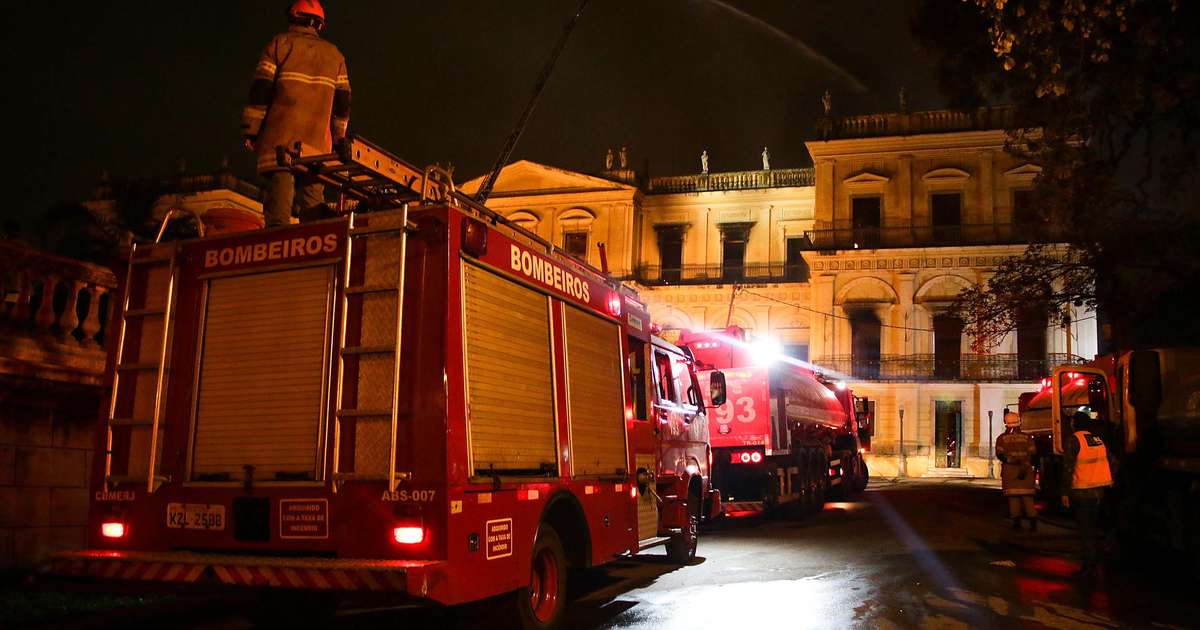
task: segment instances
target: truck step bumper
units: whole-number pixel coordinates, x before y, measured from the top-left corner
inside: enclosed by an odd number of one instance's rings
[[[93,579],[243,587],[262,587],[337,591],[401,591],[423,598],[428,592],[428,574],[441,562],[435,561],[418,561],[267,557],[240,555],[201,554],[186,552],[142,552],[87,550],[57,554],[50,563],[45,572],[55,576]]]

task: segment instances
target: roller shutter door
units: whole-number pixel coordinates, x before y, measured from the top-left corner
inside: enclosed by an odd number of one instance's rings
[[[475,474],[486,474],[491,471],[521,474],[556,469],[555,423],[548,297],[478,267],[464,264],[464,314],[469,433],[473,467]]]
[[[619,330],[617,325],[576,308],[566,307],[564,311],[566,355],[573,473],[577,476],[589,476],[623,474],[627,468],[622,365]]]
[[[254,479],[263,480],[278,478],[317,478],[323,401],[324,368],[327,362],[326,333],[328,326],[332,267],[321,267],[212,279],[209,286],[200,372],[192,473],[194,480],[225,472],[233,479],[242,479],[245,465],[255,466]]]

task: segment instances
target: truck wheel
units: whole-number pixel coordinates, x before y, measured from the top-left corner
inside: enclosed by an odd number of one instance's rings
[[[515,605],[518,627],[527,630],[547,630],[557,628],[561,625],[567,601],[566,594],[567,567],[564,549],[555,530],[547,524],[541,524],[532,552],[530,582],[528,586],[518,589],[511,596]]]
[[[814,460],[815,485],[816,489],[814,504],[814,513],[820,513],[823,509],[826,502],[829,490],[828,469],[828,463],[823,454],[818,453]]]
[[[700,502],[699,497],[690,494],[686,508],[688,516],[682,532],[673,536],[667,544],[667,554],[670,561],[679,564],[688,564],[695,558],[698,544],[700,512]]]
[[[868,466],[864,458],[860,455],[858,456],[859,470],[859,474],[855,481],[855,491],[861,493],[868,487],[869,481],[869,471]]]

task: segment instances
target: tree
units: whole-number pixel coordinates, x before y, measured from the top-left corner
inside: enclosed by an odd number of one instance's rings
[[[955,308],[980,348],[992,346],[1016,327],[1022,310],[1041,310],[1051,321],[1062,321],[1067,304],[1101,312],[1112,325],[1113,341],[1122,347],[1155,343],[1196,343],[1200,338],[1200,320],[1181,307],[1200,295],[1200,178],[1198,133],[1200,129],[1200,12],[1194,2],[1156,0],[922,0],[913,23],[915,38],[940,56],[938,71],[942,89],[953,106],[967,108],[1005,100],[1014,106],[1014,126],[1008,130],[1008,151],[1044,168],[1035,182],[1034,198],[1052,228],[1041,241],[1034,237],[1024,255],[1001,264],[986,285],[962,293]]]

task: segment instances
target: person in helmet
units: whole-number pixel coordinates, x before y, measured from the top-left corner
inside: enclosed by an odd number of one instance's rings
[[[1063,440],[1065,478],[1070,480],[1069,504],[1075,516],[1081,541],[1081,577],[1088,577],[1094,574],[1098,565],[1100,535],[1098,525],[1100,506],[1106,489],[1113,484],[1110,464],[1106,447],[1098,432],[1098,414],[1084,405],[1072,415],[1073,435]]]
[[[322,39],[319,34],[325,23],[324,9],[318,0],[296,0],[287,12],[288,31],[275,36],[265,48],[256,67],[247,105],[243,111],[242,133],[245,145],[257,154],[257,171],[268,179],[264,197],[264,216],[267,227],[290,223],[294,206],[302,218],[324,207],[324,186],[314,182],[297,182],[292,172],[278,165],[275,148],[282,146],[292,151],[299,143],[303,155],[330,153],[334,141],[345,136],[348,128],[351,91],[345,59],[336,46]]]
[[[1022,519],[1028,520],[1030,531],[1037,531],[1037,511],[1034,503],[1035,483],[1032,460],[1036,453],[1036,448],[1033,438],[1020,430],[1020,416],[1016,413],[1006,409],[1004,415],[1005,432],[997,438],[995,448],[996,456],[1002,463],[1001,473],[1002,491],[1008,502],[1009,513],[1013,529],[1020,530]]]

